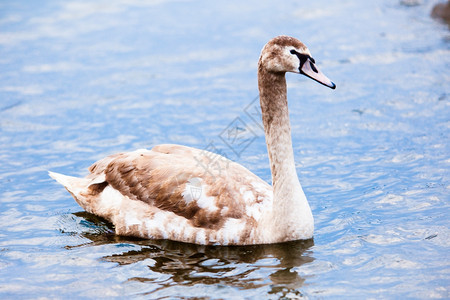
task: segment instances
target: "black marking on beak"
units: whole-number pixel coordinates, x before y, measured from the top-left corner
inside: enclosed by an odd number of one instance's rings
[[[291,49],[290,53],[297,56],[300,61],[299,72],[299,73],[308,77],[332,89],[336,89],[336,85],[322,73],[315,67],[315,60],[310,56],[306,54],[298,53],[295,49]]]
[[[306,54],[303,54],[298,52],[294,49],[293,49],[289,52],[294,55],[295,55],[299,58],[300,62],[299,70],[301,74],[304,74],[302,70],[303,65],[309,60],[310,65],[312,70],[316,73],[318,73],[318,71],[314,64],[315,64],[315,60],[310,56]]]
[[[309,64],[310,62],[310,66],[312,70],[316,73],[318,73],[318,71],[313,63],[310,61]]]

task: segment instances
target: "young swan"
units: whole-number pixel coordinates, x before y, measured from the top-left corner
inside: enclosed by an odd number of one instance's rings
[[[296,39],[288,36],[279,36],[268,42],[263,48],[258,65],[258,81],[262,114],[271,171],[273,187],[242,166],[214,153],[179,145],[159,145],[150,150],[143,149],[132,152],[111,155],[95,163],[89,168],[90,174],[82,179],[49,172],[50,176],[63,185],[72,195],[80,206],[89,212],[105,218],[113,224],[117,234],[152,239],[165,239],[198,244],[241,245],[274,243],[313,238],[314,223],[312,213],[297,176],[292,145],[287,101],[285,73],[291,72],[305,75],[334,90],[335,85],[316,68],[315,62],[306,46]]]

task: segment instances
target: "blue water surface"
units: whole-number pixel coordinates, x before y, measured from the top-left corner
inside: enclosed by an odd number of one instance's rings
[[[1,1],[0,6],[0,298],[146,298],[275,299],[284,298],[382,298],[450,298],[449,168],[450,164],[450,34],[447,25],[429,16],[437,0],[311,1],[197,1],[183,0],[50,1]],[[83,177],[91,163],[109,154],[167,143],[177,143],[214,151],[235,160],[269,182],[271,178],[259,111],[256,65],[262,47],[270,38],[282,34],[295,36],[308,45],[320,69],[338,85],[333,91],[301,76],[288,74],[288,94],[293,140],[299,178],[312,207],[316,228],[314,240],[274,245],[242,247],[205,247],[172,242],[138,240],[115,236],[110,224],[82,211],[68,192],[48,177],[47,170]],[[238,139],[230,139],[230,130],[240,133]]]

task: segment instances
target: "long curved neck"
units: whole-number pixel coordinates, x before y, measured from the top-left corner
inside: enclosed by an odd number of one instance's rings
[[[285,228],[282,239],[308,238],[312,236],[313,226],[312,214],[310,208],[300,184],[296,171],[292,143],[287,98],[287,89],[285,73],[276,73],[267,71],[260,63],[258,70],[258,82],[263,123],[264,127],[272,177],[274,203],[273,210],[273,219],[279,229]],[[302,226],[307,227],[302,233],[298,229]]]
[[[289,184],[300,185],[298,179],[296,171],[292,143],[287,98],[287,89],[285,77],[285,73],[279,73],[267,72],[264,68],[260,67],[258,71],[258,83],[259,87],[262,116],[272,175],[272,182],[274,191],[278,190],[285,182]]]

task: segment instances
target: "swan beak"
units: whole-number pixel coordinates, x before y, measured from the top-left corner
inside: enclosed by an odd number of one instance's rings
[[[305,62],[301,65],[300,69],[300,73],[324,85],[332,89],[336,89],[336,85],[319,70],[317,68],[314,63],[314,61],[312,58],[308,57]]]

